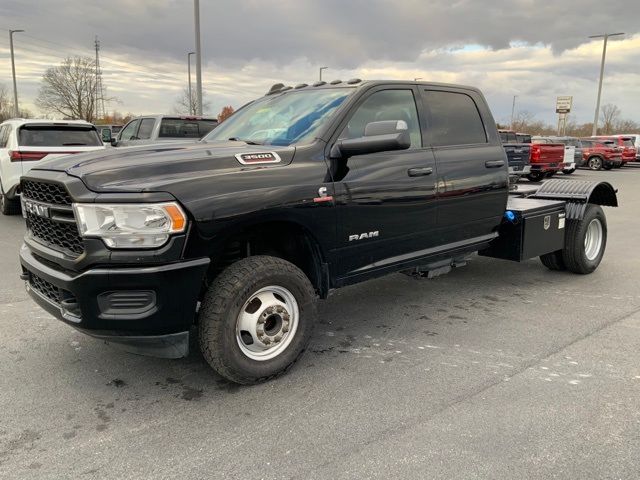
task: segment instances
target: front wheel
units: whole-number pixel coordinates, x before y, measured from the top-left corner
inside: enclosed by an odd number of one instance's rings
[[[227,379],[240,384],[252,384],[271,379],[283,373],[298,360],[310,340],[316,316],[316,294],[309,280],[303,272],[293,264],[279,258],[268,256],[252,256],[236,262],[221,273],[207,291],[199,312],[199,337],[201,350],[208,363],[221,375]]]
[[[605,216],[601,206],[593,204],[588,204],[582,220],[567,220],[565,236],[565,246],[562,252],[562,260],[567,269],[575,273],[586,274],[591,273],[599,266],[605,251],[607,236],[607,226]]]
[[[599,157],[593,156],[595,157],[590,157],[588,160],[588,167],[592,170],[599,170],[602,168],[603,164],[602,159]]]

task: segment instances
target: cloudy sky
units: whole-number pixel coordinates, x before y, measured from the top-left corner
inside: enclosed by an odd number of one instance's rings
[[[624,117],[640,122],[640,1],[636,0],[272,0],[201,0],[201,15],[204,91],[214,114],[227,104],[237,107],[262,94],[274,83],[293,84],[317,80],[319,66],[328,66],[324,79],[359,77],[365,79],[421,79],[474,85],[484,90],[497,121],[509,121],[513,96],[517,95],[516,109],[534,112],[537,119],[555,123],[555,96],[574,95],[573,119],[580,123],[592,121],[603,40],[589,40],[587,36],[607,32],[626,32],[625,36],[609,43],[603,101],[619,105]],[[17,77],[21,103],[37,113],[34,101],[45,68],[59,64],[68,55],[94,55],[93,42],[96,34],[100,40],[104,84],[119,101],[109,108],[138,114],[170,111],[187,80],[186,53],[194,49],[193,0],[111,0],[106,2],[75,0],[0,0],[0,84],[11,86],[8,29],[26,29],[15,36]]]

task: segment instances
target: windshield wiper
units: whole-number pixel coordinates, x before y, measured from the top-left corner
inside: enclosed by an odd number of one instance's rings
[[[62,146],[87,146],[87,144],[85,143],[75,143],[71,142],[69,143],[63,143]]]
[[[243,142],[249,145],[264,145],[261,143],[246,139],[242,139],[237,137],[232,137],[227,140],[232,141],[238,141]]]

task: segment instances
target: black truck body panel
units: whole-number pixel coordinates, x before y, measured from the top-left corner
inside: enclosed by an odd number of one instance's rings
[[[67,252],[35,235],[30,225],[36,218],[27,219],[28,230],[21,254],[22,274],[34,299],[58,318],[95,336],[138,349],[172,356],[184,351],[185,334],[194,321],[204,286],[226,266],[230,253],[251,255],[252,241],[261,241],[272,232],[283,232],[282,243],[307,247],[298,261],[321,297],[326,297],[329,290],[392,272],[426,265],[445,264],[472,252],[489,249],[494,253],[506,227],[502,220],[509,198],[508,161],[486,102],[477,88],[413,82],[364,82],[357,84],[311,86],[303,89],[344,88],[349,94],[311,141],[290,146],[254,145],[240,141],[163,144],[113,149],[97,154],[76,155],[38,164],[22,181],[65,190],[73,203],[150,203],[178,201],[188,217],[188,230],[173,236],[163,247],[153,250],[111,250],[99,239],[81,238],[82,253]],[[353,114],[371,95],[388,90],[411,92],[415,103],[422,142],[411,149],[336,158],[331,153]],[[426,97],[429,92],[454,92],[474,101],[487,141],[463,145],[437,145],[434,139],[434,114]],[[509,239],[510,258],[520,260],[536,253],[527,230],[520,232],[522,239]],[[119,299],[108,296],[119,291],[133,307],[114,318],[110,306]],[[265,154],[280,161],[257,164],[241,163],[244,154]],[[537,220],[523,207],[519,214],[527,225]],[[296,89],[272,94],[289,96]],[[23,200],[40,200],[23,193]],[[224,122],[213,134],[225,128]]]

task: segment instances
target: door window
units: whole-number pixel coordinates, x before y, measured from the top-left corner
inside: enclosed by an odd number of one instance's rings
[[[9,128],[8,124],[4,126],[0,127],[0,148],[6,148],[7,144]]]
[[[141,120],[134,120],[125,127],[120,134],[119,139],[120,141],[124,141],[133,140],[137,139],[136,135],[138,126]]]
[[[386,90],[375,92],[362,103],[354,113],[340,136],[341,139],[350,139],[364,136],[365,127],[368,123],[380,121],[399,120],[405,121],[409,129],[411,141],[410,149],[422,148],[421,135],[416,106],[412,90],[405,90]]]
[[[146,118],[141,120],[139,131],[138,129],[137,139],[143,140],[151,138],[151,134],[155,123],[155,118]]]
[[[468,95],[462,93],[439,91],[425,91],[425,99],[429,114],[428,131],[429,143],[433,146],[464,145],[472,144],[487,143],[486,132],[478,109],[473,99]]]

